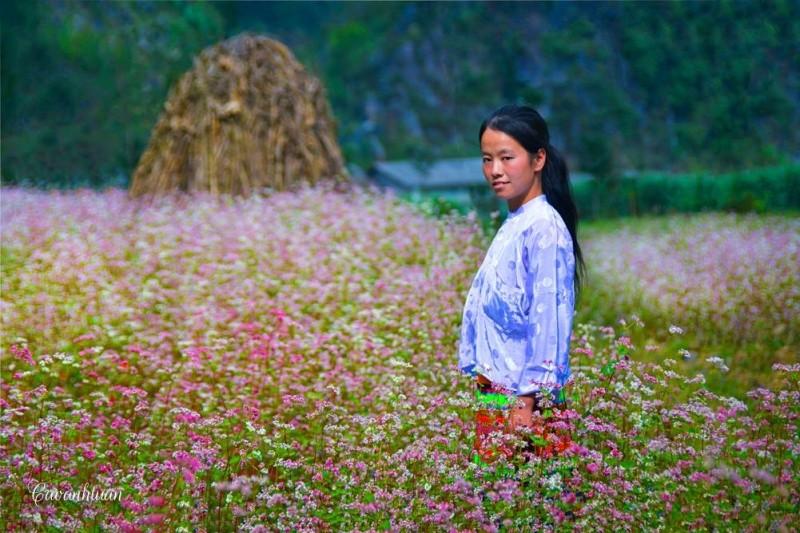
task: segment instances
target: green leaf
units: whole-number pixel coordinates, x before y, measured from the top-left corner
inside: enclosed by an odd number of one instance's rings
[[[211,473],[211,477],[212,481],[220,481],[224,480],[226,476],[224,471],[214,466]]]
[[[536,436],[531,437],[531,441],[537,446],[545,446],[547,443],[546,439],[540,436],[536,435]]]

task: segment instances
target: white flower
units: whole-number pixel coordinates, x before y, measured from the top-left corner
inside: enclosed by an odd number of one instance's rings
[[[557,472],[552,475],[546,478],[544,482],[545,487],[549,489],[556,490],[560,490],[561,488],[562,479],[560,473]]]
[[[670,325],[669,328],[669,333],[674,334],[683,334],[684,330],[680,327],[675,325]]]
[[[706,359],[707,362],[713,365],[718,369],[723,372],[729,372],[729,367],[725,363],[723,359],[717,356],[713,356]]]

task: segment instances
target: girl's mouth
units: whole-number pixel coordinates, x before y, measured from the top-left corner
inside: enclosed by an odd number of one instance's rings
[[[502,188],[506,185],[510,183],[506,181],[495,181],[493,182],[492,183],[492,187],[497,190]]]

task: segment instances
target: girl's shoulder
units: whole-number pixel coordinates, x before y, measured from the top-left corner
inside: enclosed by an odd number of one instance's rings
[[[542,210],[541,214],[531,218],[520,231],[517,243],[523,250],[523,255],[527,256],[531,252],[535,254],[540,250],[554,246],[567,252],[572,250],[572,240],[568,229],[562,218],[554,208],[550,207],[550,209]]]
[[[564,231],[568,231],[562,218],[558,212],[551,206],[548,203],[544,209],[539,210],[525,221],[525,223],[521,229],[520,234],[524,239],[536,239],[544,235],[551,235],[554,233],[561,233]]]

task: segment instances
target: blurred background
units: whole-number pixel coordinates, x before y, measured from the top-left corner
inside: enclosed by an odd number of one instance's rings
[[[330,100],[343,153],[353,178],[389,187],[415,198],[432,198],[441,209],[503,210],[481,176],[477,136],[480,122],[497,106],[514,101],[535,106],[549,122],[553,142],[567,157],[582,218],[715,209],[762,212],[800,207],[798,179],[800,155],[800,3],[793,1],[747,2],[554,2],[87,2],[34,0],[2,3],[2,180],[4,185],[127,187],[170,89],[202,49],[246,30],[283,41],[311,73],[322,80]]]

